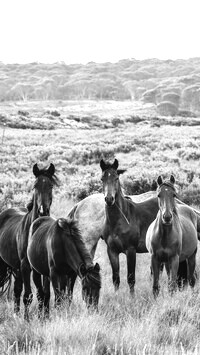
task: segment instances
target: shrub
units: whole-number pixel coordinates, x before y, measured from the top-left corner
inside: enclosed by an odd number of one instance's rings
[[[130,195],[139,194],[147,192],[151,190],[156,190],[157,186],[157,184],[155,180],[150,180],[147,178],[145,178],[141,177],[140,179],[136,179],[132,176],[128,176],[128,177],[124,179],[123,183],[123,187],[125,191],[126,194]]]
[[[161,102],[161,103],[157,105],[157,110],[159,114],[166,116],[174,116],[178,114],[178,107],[173,103],[168,101],[165,101]]]

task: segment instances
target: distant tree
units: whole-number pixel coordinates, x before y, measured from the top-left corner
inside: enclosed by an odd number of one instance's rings
[[[157,100],[156,98],[157,94],[157,90],[155,87],[154,89],[148,90],[143,93],[142,97],[142,101],[146,103],[152,103],[156,104]]]
[[[182,98],[182,108],[190,111],[197,112],[195,111],[199,112],[200,110],[200,83],[197,84],[188,86],[183,90],[181,100]]]
[[[14,99],[26,101],[29,97],[30,99],[32,95],[33,97],[33,88],[31,84],[27,83],[23,83],[19,82],[20,83],[16,83],[10,90],[10,93],[13,98]]]

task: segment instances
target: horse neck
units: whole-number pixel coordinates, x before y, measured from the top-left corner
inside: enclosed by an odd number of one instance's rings
[[[33,206],[30,212],[29,213],[30,224],[36,219],[39,217],[38,210],[36,202],[36,197],[34,193],[32,200],[33,198]]]

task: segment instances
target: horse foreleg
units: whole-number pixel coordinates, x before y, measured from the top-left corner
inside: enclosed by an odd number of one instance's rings
[[[197,248],[192,255],[187,259],[188,263],[188,275],[189,283],[191,287],[194,287],[196,280],[195,274],[196,258]]]
[[[161,264],[159,260],[157,259],[155,255],[152,255],[151,258],[151,267],[153,275],[153,294],[155,298],[158,296],[159,292],[159,282],[160,268]]]
[[[136,257],[136,251],[134,247],[132,247],[128,249],[126,253],[127,259],[127,281],[130,288],[130,291],[132,295],[134,292],[135,279],[135,275]]]
[[[20,311],[20,299],[23,287],[22,276],[21,277],[21,272],[22,271],[18,270],[15,275],[14,284],[14,312],[17,313]]]
[[[34,270],[33,271],[33,280],[37,290],[38,309],[38,317],[40,318],[42,314],[44,303],[44,295],[42,282],[41,277],[41,275]]]
[[[67,295],[67,299],[69,303],[69,305],[71,304],[73,295],[73,290],[74,286],[77,276],[76,272],[72,271],[71,273],[70,271],[70,275],[67,275],[66,278]]]
[[[112,274],[113,282],[115,289],[116,292],[119,288],[120,281],[119,270],[119,254],[113,251],[108,247],[107,246],[107,251],[111,266],[112,270]]]
[[[50,280],[48,276],[43,276],[43,283],[44,299],[44,314],[47,319],[49,316],[49,311],[50,295]]]
[[[169,291],[171,294],[176,290],[177,286],[177,276],[179,265],[179,257],[178,255],[174,255],[176,256],[172,257],[169,263],[170,273]]]
[[[24,285],[24,293],[23,300],[25,309],[24,312],[24,319],[28,321],[29,319],[29,307],[32,302],[33,296],[31,288],[30,279],[31,270],[29,262],[26,256],[21,262],[21,270],[22,278]]]

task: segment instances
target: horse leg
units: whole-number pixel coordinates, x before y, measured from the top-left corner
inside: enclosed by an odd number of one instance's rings
[[[55,307],[59,306],[61,302],[62,296],[60,289],[60,277],[57,273],[54,268],[51,268],[50,273],[50,277],[54,291],[55,297]]]
[[[179,265],[179,257],[178,255],[174,255],[176,256],[172,257],[169,263],[170,271],[170,276],[169,291],[171,294],[176,290],[177,286],[177,276]]]
[[[192,255],[187,259],[188,263],[188,273],[189,285],[192,287],[194,287],[196,280],[195,274],[196,258],[197,248]]]
[[[15,313],[19,313],[20,309],[20,299],[23,287],[23,284],[20,270],[17,270],[14,281],[14,311]]]
[[[24,285],[24,292],[23,301],[25,309],[24,312],[24,319],[28,321],[29,321],[29,309],[30,305],[32,302],[33,296],[31,288],[30,280],[30,276],[31,270],[30,265],[26,256],[21,262],[21,270],[22,278]]]
[[[74,286],[77,276],[76,272],[72,271],[71,273],[70,271],[70,274],[66,276],[66,280],[67,292],[67,298],[69,305],[71,304],[73,295],[73,290]]]
[[[151,257],[151,267],[153,275],[153,294],[155,298],[158,296],[159,292],[159,283],[160,267],[161,263],[160,262],[156,257],[157,256],[153,255]]]
[[[136,257],[136,251],[134,247],[132,247],[128,249],[126,253],[127,259],[127,281],[130,289],[130,293],[133,294],[134,292],[135,279],[135,275]]]
[[[43,284],[44,300],[44,314],[47,319],[49,316],[49,311],[50,295],[50,280],[48,276],[44,276],[43,279]]]
[[[33,280],[37,290],[38,309],[38,316],[40,319],[43,310],[44,302],[44,295],[42,282],[41,277],[42,276],[33,269]]]
[[[116,292],[119,288],[120,281],[119,270],[119,254],[115,252],[114,252],[108,247],[107,246],[107,251],[111,266],[112,270],[112,274],[113,282],[115,290]]]
[[[187,284],[188,278],[187,273],[188,275],[188,269],[187,260],[183,260],[185,261],[179,262],[179,266],[177,274],[177,282],[179,289],[183,288]]]

